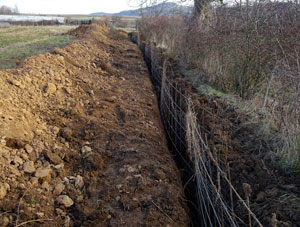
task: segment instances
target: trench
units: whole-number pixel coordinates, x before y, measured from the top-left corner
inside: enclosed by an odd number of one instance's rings
[[[217,192],[217,178],[219,173],[208,155],[206,158],[209,171],[205,177],[205,173],[198,171],[191,150],[189,137],[190,127],[190,106],[185,97],[193,91],[182,77],[172,71],[172,66],[166,64],[163,54],[159,53],[159,49],[145,43],[138,43],[144,57],[143,61],[136,46],[129,41],[125,33],[121,36],[117,33],[109,34],[105,27],[90,26],[95,30],[83,42],[76,41],[67,48],[59,51],[61,56],[66,56],[64,68],[69,72],[63,76],[84,90],[72,89],[73,96],[88,101],[82,105],[75,105],[79,101],[62,92],[61,105],[57,101],[57,97],[38,96],[27,106],[28,110],[43,109],[38,114],[49,120],[44,122],[73,130],[72,136],[54,134],[45,140],[50,144],[57,143],[67,149],[62,154],[67,170],[76,175],[82,175],[86,184],[84,191],[75,187],[71,181],[65,191],[76,203],[66,211],[70,219],[74,220],[74,226],[161,226],[170,223],[165,226],[187,226],[191,219],[191,226],[240,226],[230,215],[233,210],[223,205],[228,205],[229,185],[222,181],[222,199]],[[24,81],[27,89],[21,90],[15,87],[13,95],[16,103],[21,103],[25,100],[32,100],[32,95],[28,91],[34,90],[38,84],[50,81],[57,83],[53,76],[46,79],[40,72],[45,66],[54,69],[59,65],[52,63],[64,60],[56,54],[52,55],[43,55],[36,57],[34,62],[27,62],[27,67],[12,71],[8,74],[1,74],[1,83],[8,94],[12,89],[9,81],[17,75],[22,75],[28,68],[37,68],[29,76],[36,79],[36,85],[30,81]],[[219,116],[227,117],[214,111],[204,116],[204,111],[196,110],[198,122],[202,124],[201,128],[214,136],[220,131],[224,131],[225,126],[215,119]],[[19,194],[10,193],[2,200],[1,215],[18,211]],[[7,137],[4,141],[5,146],[26,153],[23,148],[28,141]],[[52,218],[56,195],[50,192],[46,197],[39,197],[40,203],[48,199],[50,205],[42,207],[46,215]],[[117,72],[108,64],[107,53],[112,53]],[[30,143],[34,147],[46,139],[38,136]],[[56,161],[41,150],[45,156],[40,159],[46,163]],[[62,216],[48,224],[61,226],[64,220]],[[82,154],[83,145],[89,145],[94,153]],[[246,226],[248,215],[243,206],[242,226]],[[23,222],[33,217],[31,211],[22,213]],[[263,178],[264,184],[269,185],[275,179],[271,176]],[[67,102],[74,104],[74,115],[65,107]],[[31,189],[31,195],[41,195],[39,186]],[[199,108],[211,107],[213,103],[208,100],[206,104],[200,103]],[[89,66],[92,57],[95,68],[81,68],[80,64]],[[221,143],[216,144],[216,138],[211,138],[212,150]],[[234,197],[235,204],[240,205],[244,198]],[[240,166],[242,170],[252,166],[255,160],[253,159],[248,166],[244,164]],[[280,207],[270,204],[270,214]],[[194,146],[201,143],[198,136],[192,141]],[[235,162],[231,165],[238,165],[242,158],[237,159],[234,153]],[[78,199],[82,192],[85,197],[82,201]],[[199,175],[203,178],[203,184],[199,184]],[[105,68],[105,72],[100,71],[96,66]],[[165,134],[168,141],[169,152],[166,145]],[[7,166],[14,165],[14,162],[7,162]],[[24,175],[29,182],[31,175]],[[189,217],[187,214],[186,203],[189,207]],[[236,184],[242,193],[241,184]],[[80,50],[79,54],[69,50]],[[275,196],[269,198],[276,203]],[[237,172],[235,179],[241,179]],[[235,208],[235,215],[241,213]],[[58,172],[57,181],[62,176]],[[155,97],[152,87],[157,91]],[[181,174],[181,182],[178,172],[178,168]],[[164,125],[164,132],[161,126],[162,121]],[[158,102],[160,107],[160,113],[157,107]],[[204,149],[203,155],[209,151]],[[105,38],[111,42],[105,43]],[[225,107],[221,104],[219,110]],[[69,69],[75,71],[70,74]],[[245,182],[252,182],[247,178]],[[149,71],[152,83],[149,79]],[[193,149],[199,151],[203,149]],[[173,154],[172,158],[169,151]]]
[[[193,168],[190,167],[193,165],[187,154],[187,147],[185,121],[186,105],[184,102],[184,97],[180,97],[184,94],[184,88],[175,87],[169,93],[174,102],[173,106],[176,106],[182,114],[182,117],[178,119],[172,119],[176,116],[171,113],[171,103],[170,105],[162,98],[163,68],[160,66],[163,65],[162,59],[156,61],[149,55],[152,50],[144,44],[139,45],[137,39],[129,33],[129,38],[136,44],[138,45],[142,53],[147,66],[152,84],[154,88],[158,103],[160,112],[160,116],[163,124],[169,151],[172,155],[180,174],[183,188],[189,210],[190,219],[191,221],[190,226],[207,226],[202,222],[204,221],[198,208],[197,201],[197,187],[194,181],[195,172]]]
[[[178,171],[168,148],[160,118],[157,102],[145,63],[137,47],[128,40],[127,34],[109,30],[102,25],[91,25],[78,28],[74,33],[83,33],[84,37],[73,42],[63,49],[56,49],[54,53],[36,56],[24,62],[24,67],[0,72],[0,80],[4,93],[10,94],[15,103],[8,101],[1,104],[16,113],[26,111],[25,117],[20,120],[25,124],[33,121],[32,130],[40,129],[32,140],[16,139],[11,135],[16,134],[15,124],[9,131],[0,130],[6,139],[1,142],[6,148],[19,150],[12,162],[8,159],[0,157],[7,169],[19,162],[27,152],[24,148],[28,143],[33,151],[26,161],[39,162],[38,168],[46,169],[48,189],[44,189],[42,178],[33,186],[30,182],[37,172],[25,173],[22,168],[20,180],[25,183],[22,188],[8,180],[11,190],[0,202],[0,226],[7,226],[2,223],[3,216],[15,225],[39,218],[36,214],[40,210],[47,219],[42,225],[47,226],[90,226],[188,226],[190,219],[187,213],[186,203]],[[9,83],[17,75],[32,79],[22,80],[25,90]],[[39,95],[46,90],[41,85],[50,86],[63,86],[52,94]],[[21,203],[35,205],[30,209],[19,209]],[[65,188],[58,194],[53,190],[59,184]],[[70,201],[67,205],[60,202],[61,194]],[[81,178],[84,184],[77,188],[75,178]],[[0,127],[5,123],[5,118],[1,117]],[[62,85],[58,77],[69,83]],[[33,120],[33,116],[42,120],[38,123]],[[63,168],[55,169],[57,164],[62,164]],[[32,226],[40,226],[41,223],[32,223]],[[47,125],[47,130],[39,125]],[[28,202],[34,199],[34,204]],[[45,75],[45,68],[49,74]],[[52,127],[58,129],[53,132]],[[26,188],[30,188],[27,195]],[[25,196],[20,199],[20,194]],[[20,169],[16,166],[16,172]]]

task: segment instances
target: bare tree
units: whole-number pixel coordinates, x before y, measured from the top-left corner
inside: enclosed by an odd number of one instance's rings
[[[0,14],[3,15],[19,14],[18,6],[16,4],[14,8],[11,8],[7,6],[4,5],[0,7]]]
[[[194,4],[194,16],[196,17],[200,16],[201,13],[204,7],[209,4],[217,0],[193,0]],[[155,5],[168,2],[167,0],[138,0],[138,3],[139,7],[143,8],[144,7],[154,6]],[[191,0],[179,0],[177,1],[183,3],[193,1]],[[222,2],[222,0],[218,0],[221,2]],[[132,2],[132,0],[131,1],[129,0],[129,2]]]
[[[213,2],[214,1],[216,0],[194,0],[194,16],[196,17],[200,16],[201,13],[203,8],[207,5]]]
[[[14,15],[15,14],[19,14],[19,12],[18,5],[16,3],[15,6],[13,10]]]
[[[0,14],[4,15],[8,15],[13,13],[12,9],[4,5],[0,7]]]

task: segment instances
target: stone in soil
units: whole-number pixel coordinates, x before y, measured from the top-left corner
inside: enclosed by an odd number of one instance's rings
[[[75,187],[79,189],[82,189],[84,185],[83,177],[79,175],[77,175],[75,182]]]
[[[2,199],[6,196],[7,192],[7,188],[5,184],[1,183],[0,184],[0,199]]]
[[[28,144],[26,144],[25,147],[26,152],[29,154],[33,151],[33,148]]]
[[[56,88],[55,84],[52,83],[48,83],[45,88],[44,91],[46,92],[44,93],[51,94],[55,93],[57,88]]]
[[[54,189],[53,194],[58,195],[60,195],[63,191],[65,189],[65,185],[61,182],[57,184]]]
[[[63,162],[63,160],[56,154],[49,150],[48,149],[45,153],[46,158],[50,160],[51,162],[55,164],[59,164]]]
[[[51,170],[49,167],[41,167],[37,169],[35,173],[35,177],[40,178],[45,178],[50,176]]]
[[[83,154],[89,152],[93,151],[92,150],[89,146],[83,146],[81,150],[81,151]]]
[[[25,173],[29,173],[30,174],[35,172],[36,170],[36,168],[34,166],[34,162],[32,161],[28,161],[26,162],[25,162],[23,166],[23,170]]]
[[[72,129],[68,128],[70,127],[66,127],[62,129],[61,132],[61,136],[67,140],[70,140],[72,137]]]
[[[61,205],[65,206],[66,208],[71,207],[74,203],[73,201],[69,196],[65,195],[61,195],[57,197],[56,202]]]

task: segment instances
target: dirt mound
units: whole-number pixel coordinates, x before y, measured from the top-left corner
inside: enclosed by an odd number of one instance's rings
[[[55,52],[28,58],[21,68],[0,71],[0,221],[0,226],[17,226],[21,224],[31,226],[188,226],[189,222],[183,191],[178,171],[168,151],[158,112],[156,100],[145,64],[137,48],[123,33],[111,32],[105,26],[81,26],[72,33],[84,38],[74,41],[64,49],[55,49]]]
[[[80,37],[83,37],[87,32],[90,27],[89,25],[83,25],[76,27],[77,28],[71,30],[64,34],[69,35]]]

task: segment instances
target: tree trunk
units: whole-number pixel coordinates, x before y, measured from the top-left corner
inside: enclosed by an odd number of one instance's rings
[[[194,15],[195,17],[199,17],[201,13],[203,6],[203,4],[205,0],[194,0]]]

